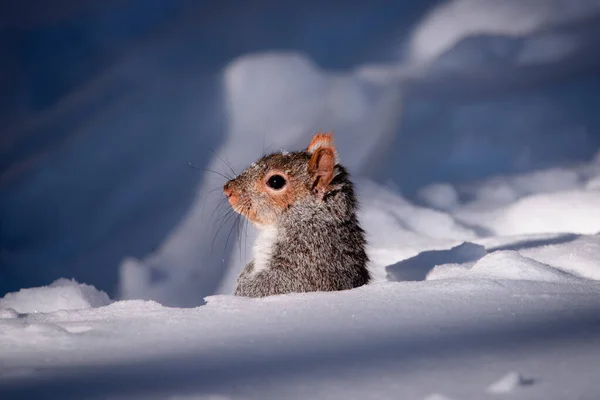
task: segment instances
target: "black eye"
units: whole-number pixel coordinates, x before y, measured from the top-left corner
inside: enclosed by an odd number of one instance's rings
[[[286,182],[285,178],[280,175],[273,175],[268,179],[267,184],[270,188],[277,190],[281,189],[285,186]]]

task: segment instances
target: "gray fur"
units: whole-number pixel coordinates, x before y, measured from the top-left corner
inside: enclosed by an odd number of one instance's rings
[[[334,170],[334,177],[322,198],[312,193],[293,204],[276,220],[277,236],[267,267],[259,272],[254,272],[254,261],[250,262],[239,276],[234,294],[239,296],[258,297],[295,292],[332,291],[351,289],[369,283],[371,277],[367,267],[369,261],[365,249],[366,244],[365,235],[359,224],[356,213],[358,207],[353,186],[346,170],[338,163]],[[284,156],[277,154],[267,156],[259,161],[258,166],[266,166],[271,161],[290,167],[302,181],[306,181],[306,189],[310,193],[312,183],[306,169],[311,155],[306,152],[298,152]],[[247,170],[238,179],[256,179],[255,174]]]

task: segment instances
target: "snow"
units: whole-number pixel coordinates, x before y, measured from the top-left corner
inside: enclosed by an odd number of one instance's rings
[[[432,61],[450,49],[461,40],[467,37],[487,34],[504,35],[511,37],[525,37],[539,31],[552,31],[553,28],[572,23],[600,13],[600,3],[593,0],[557,0],[545,2],[536,0],[507,0],[500,2],[492,0],[452,0],[443,3],[428,14],[414,31],[411,50],[412,57],[420,61]],[[528,61],[525,57],[535,60],[553,58],[560,58],[572,47],[576,44],[557,34],[554,40],[541,41],[534,36],[522,51],[521,61]],[[533,51],[538,54],[534,57]]]
[[[37,282],[0,298],[0,398],[220,399],[391,398],[445,400],[501,398],[528,399],[595,398],[600,391],[597,375],[600,357],[600,136],[597,130],[597,85],[593,80],[559,85],[552,80],[576,72],[582,53],[594,63],[598,41],[588,31],[600,11],[598,1],[533,1],[453,0],[434,6],[403,41],[408,57],[381,65],[365,63],[343,70],[330,70],[305,53],[293,50],[248,53],[232,59],[216,73],[173,73],[169,61],[188,53],[189,70],[198,65],[189,38],[205,28],[191,19],[109,70],[102,78],[63,102],[75,115],[103,96],[115,86],[126,93],[88,121],[44,163],[2,195],[2,284]],[[345,292],[292,294],[261,299],[231,297],[235,279],[250,257],[258,231],[235,219],[221,193],[222,184],[269,150],[304,148],[316,130],[334,132],[339,155],[352,174],[360,201],[359,217],[367,235],[373,284]],[[190,162],[200,169],[181,171]]]
[[[552,399],[565,394],[563,383],[589,391],[597,356],[599,326],[596,311],[600,303],[597,284],[588,282],[528,282],[479,279],[379,283],[347,292],[288,295],[253,300],[223,295],[208,297],[206,305],[190,309],[168,308],[151,301],[132,300],[116,302],[105,307],[43,314],[27,314],[18,319],[1,320],[3,365],[0,392],[4,398],[40,394],[60,398],[127,396],[166,398],[170,395],[220,395],[229,398],[276,398],[284,393],[287,398],[364,398],[374,394],[383,398],[401,393],[408,398],[422,398],[434,391],[452,398],[481,398],[491,382],[517,366],[524,374],[540,377],[540,384],[528,387],[525,395]],[[471,377],[457,385],[457,378],[466,375]]]
[[[429,207],[442,210],[450,210],[456,207],[459,203],[458,194],[454,187],[446,183],[433,183],[419,190],[418,195],[419,199],[425,203]]]
[[[597,222],[600,218],[600,190],[583,186],[585,190],[561,190],[561,184],[558,180],[556,192],[546,193],[542,190],[537,194],[525,195],[512,184],[498,183],[485,187],[475,194],[476,198],[468,205],[452,212],[456,219],[468,224],[476,224],[483,228],[500,235],[532,234],[550,232],[567,232],[593,234],[599,232]],[[536,184],[537,176],[532,176],[530,188]]]
[[[110,300],[107,294],[98,290],[92,286],[61,278],[52,283],[48,286],[39,288],[22,289],[15,293],[7,293],[0,301],[0,310],[4,310],[11,309],[19,313],[27,314],[32,313],[49,313],[61,310],[73,310],[84,309],[103,306],[110,304]]]
[[[572,166],[557,176],[557,191],[553,191],[546,171],[492,178],[459,187],[444,183],[456,192],[454,207],[445,211],[411,203],[395,190],[363,179],[357,180],[362,205],[360,217],[368,235],[374,283],[350,291],[291,294],[252,300],[225,294],[206,296],[204,304],[191,308],[170,307],[151,300],[110,300],[102,291],[66,279],[44,287],[24,289],[0,299],[0,398],[90,398],[201,399],[353,398],[484,399],[508,393],[514,399],[544,398],[553,399],[593,397],[600,389],[594,376],[600,355],[600,262],[600,219],[574,220],[571,231],[559,233],[560,221],[548,222],[549,231],[533,234],[526,232],[538,218],[533,210],[523,213],[516,234],[485,232],[459,221],[456,216],[477,207],[482,221],[494,220],[489,216],[532,198],[561,206],[561,194],[576,196],[583,211],[593,212],[598,204],[585,184],[596,176],[595,160]],[[131,259],[124,270],[132,288],[139,281],[153,280]],[[511,189],[512,197],[491,198],[485,193],[494,182],[501,182]],[[595,233],[576,233],[587,228]]]
[[[520,386],[523,386],[533,384],[534,380],[523,377],[520,373],[512,371],[508,373],[502,378],[488,387],[487,391],[494,394],[509,393],[511,392]]]
[[[498,251],[484,256],[468,269],[459,265],[442,265],[435,268],[428,274],[427,278],[430,279],[450,278],[459,276],[482,277],[494,279],[508,279],[555,282],[559,282],[575,278],[570,275],[552,267],[522,255],[516,251],[504,250],[506,251]]]

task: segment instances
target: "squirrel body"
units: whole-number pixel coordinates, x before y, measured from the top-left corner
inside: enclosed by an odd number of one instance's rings
[[[365,250],[366,240],[356,214],[357,206],[353,185],[345,168],[339,164],[331,134],[317,133],[306,150],[291,153],[283,152],[264,156],[241,174],[225,184],[224,191],[234,210],[247,218],[260,230],[253,251],[253,259],[240,274],[233,294],[241,296],[257,297],[296,292],[347,290],[367,284],[371,279],[367,266],[369,260]]]

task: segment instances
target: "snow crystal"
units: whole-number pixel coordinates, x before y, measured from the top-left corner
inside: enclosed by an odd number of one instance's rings
[[[11,309],[19,313],[47,313],[62,310],[67,310],[84,309],[104,306],[110,304],[110,300],[107,294],[89,285],[77,283],[76,281],[60,278],[48,286],[28,289],[21,289],[20,291],[6,294],[0,301],[0,309]],[[9,315],[11,311],[3,311],[3,315]]]

